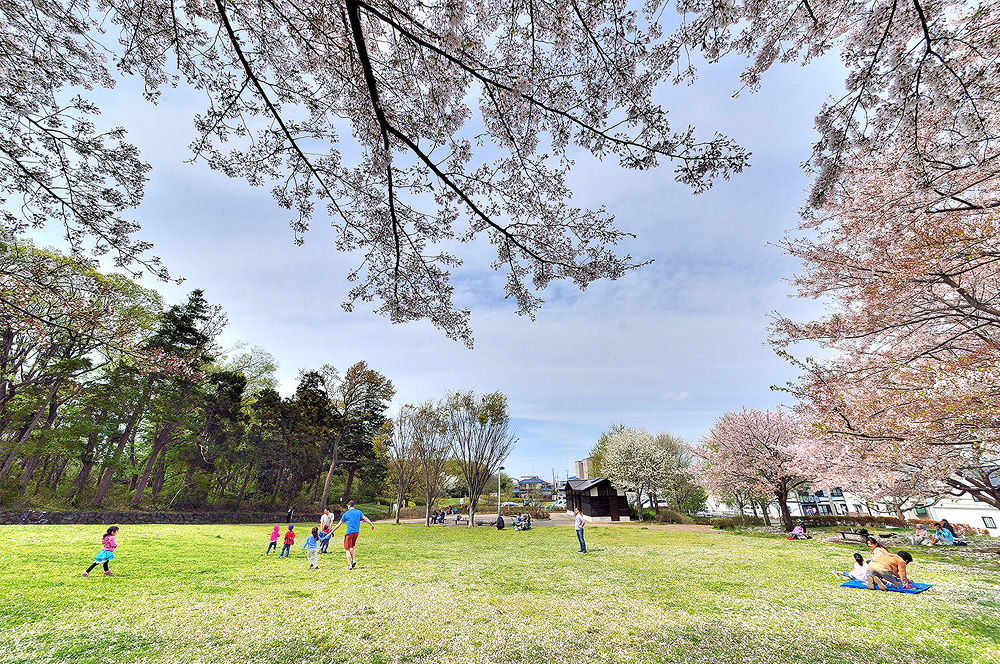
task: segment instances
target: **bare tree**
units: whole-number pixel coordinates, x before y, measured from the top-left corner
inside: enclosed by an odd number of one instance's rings
[[[501,465],[510,452],[517,439],[511,429],[506,396],[498,391],[478,398],[473,391],[450,393],[444,400],[443,406],[451,450],[469,490],[469,528],[474,526],[476,508],[480,497],[488,481],[498,473]]]
[[[426,503],[425,514],[425,525],[430,526],[430,514],[436,500],[441,494],[445,467],[449,458],[450,444],[441,410],[430,400],[416,407],[411,415],[414,437],[414,450],[419,469],[418,476],[423,490]]]
[[[414,407],[410,405],[402,405],[394,419],[386,422],[376,444],[386,459],[390,477],[396,488],[396,523],[400,523],[400,513],[406,497],[410,491],[418,473],[420,464],[417,455],[417,441],[414,429]]]

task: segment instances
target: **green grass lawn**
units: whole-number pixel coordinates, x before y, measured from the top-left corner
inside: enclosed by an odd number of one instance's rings
[[[851,549],[817,541],[793,542],[775,537],[600,527],[586,530],[590,554],[578,554],[572,528],[548,527],[525,532],[379,525],[375,532],[362,530],[356,571],[345,571],[342,550],[332,545],[318,572],[309,570],[301,547],[287,560],[263,556],[270,526],[123,526],[113,566],[116,576],[79,576],[98,550],[103,528],[96,526],[0,526],[0,662],[405,662],[824,662],[897,664],[912,662],[1000,662],[1000,572],[995,562],[974,564],[918,553],[910,576],[936,586],[920,595],[840,589],[829,569],[849,569]]]

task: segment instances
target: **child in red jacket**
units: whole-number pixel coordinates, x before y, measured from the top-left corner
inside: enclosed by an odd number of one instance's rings
[[[290,553],[290,549],[294,542],[295,535],[293,531],[294,527],[293,524],[288,524],[288,530],[284,537],[284,544],[281,553],[279,554],[279,558],[284,557],[288,557]]]

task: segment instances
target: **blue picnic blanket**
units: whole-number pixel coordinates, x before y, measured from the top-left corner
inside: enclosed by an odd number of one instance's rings
[[[924,591],[932,587],[932,584],[928,584],[913,582],[911,582],[914,588],[897,588],[889,587],[888,590],[894,592],[901,592],[909,594],[916,594]],[[863,589],[868,589],[866,583],[855,580],[851,580],[840,584],[840,587]]]

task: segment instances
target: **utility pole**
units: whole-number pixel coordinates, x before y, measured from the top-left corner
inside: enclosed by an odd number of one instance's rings
[[[571,442],[568,440],[569,464],[567,474],[567,482],[571,473],[574,469],[573,456],[572,457]]]

